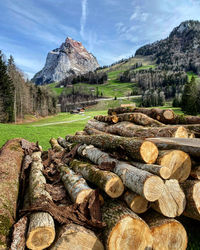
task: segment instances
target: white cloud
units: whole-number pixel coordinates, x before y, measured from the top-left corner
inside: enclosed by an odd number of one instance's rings
[[[135,10],[130,17],[130,21],[137,19],[139,21],[143,21],[144,23],[147,19],[149,15],[147,12],[143,12],[140,6],[136,6],[135,9]]]
[[[87,15],[87,0],[82,0],[82,13],[80,23],[81,27],[80,31],[80,35],[82,36],[83,39],[85,36],[85,27]]]

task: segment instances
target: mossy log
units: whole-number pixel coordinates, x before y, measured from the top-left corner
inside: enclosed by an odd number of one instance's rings
[[[84,178],[79,174],[77,174],[67,166],[62,166],[64,165],[60,166],[59,167],[60,175],[65,187],[69,194],[71,199],[74,203],[80,204],[81,203],[90,195],[93,190],[87,184]]]
[[[159,176],[164,179],[169,179],[172,173],[171,172],[170,168],[163,166],[152,164],[145,164],[137,162],[130,162],[131,164],[132,165],[137,168],[143,170],[147,171],[151,173]]]
[[[101,134],[103,135],[81,136],[66,136],[66,140],[69,142],[84,143],[89,145],[91,144],[95,146],[105,150],[116,151],[121,151],[122,148],[126,153],[129,156],[133,159],[143,162],[148,163],[153,163],[156,161],[158,154],[158,150],[154,143],[149,142],[138,139],[132,138],[123,137],[111,135],[107,135]]]
[[[182,214],[185,208],[186,204],[186,200],[185,195],[180,186],[177,180],[172,179],[170,180],[166,180],[165,183],[163,191],[159,199],[153,203],[151,205],[153,209],[167,217],[173,218]]]
[[[122,204],[117,202],[111,201],[106,201],[102,209],[102,219],[107,225],[103,232],[103,236],[105,246],[107,250],[120,250],[124,249],[129,250],[150,249],[152,248],[153,238],[151,234],[150,230],[147,224],[139,217],[133,212]]]
[[[167,150],[174,149],[183,151],[194,157],[199,158],[200,156],[200,139],[196,138],[167,138],[161,137],[163,138],[148,138],[144,140],[150,141],[156,144],[159,149]]]
[[[158,164],[169,169],[171,173],[170,178],[172,179],[176,179],[180,182],[184,182],[189,176],[191,171],[191,161],[190,156],[186,153],[180,150],[160,150],[159,153],[159,155],[157,159],[157,164]]]
[[[158,250],[162,249],[165,250],[185,250],[187,247],[187,234],[185,229],[182,224],[178,221],[174,219],[171,219],[167,218],[160,214],[154,211],[150,211],[145,214],[142,217],[144,220],[148,225],[150,227],[153,238],[153,249]]]
[[[194,180],[186,180],[185,182],[181,184],[181,186],[185,194],[187,203],[186,202],[186,207],[183,214],[186,216],[200,221],[200,181]]]
[[[59,145],[58,141],[54,138],[51,138],[49,142],[51,145],[52,149],[56,151],[56,152],[60,152],[64,151],[64,148],[63,147]]]
[[[124,186],[121,180],[117,175],[113,173],[108,171],[104,171],[99,169],[93,165],[89,163],[83,162],[76,160],[72,160],[74,161],[71,161],[69,166],[77,173],[80,173],[84,178],[97,186],[104,191],[108,195],[112,198],[116,198],[120,196],[121,196],[124,190]]]
[[[113,172],[119,176],[121,178],[124,185],[134,192],[135,192],[150,201],[154,201],[158,199],[161,195],[163,188],[164,184],[161,178],[143,170],[141,170],[125,162],[118,161],[115,159],[111,157],[107,153],[103,152],[97,148],[96,149],[93,145],[85,146],[87,145],[83,145],[79,147],[77,151],[79,155],[86,157],[90,160],[96,164],[100,165],[103,164],[113,165],[116,167],[113,167]]]
[[[136,124],[144,126],[155,127],[161,127],[165,125],[162,123],[156,120],[155,120],[148,116],[142,113],[125,113],[123,114],[119,114],[115,116],[114,115],[113,123],[121,122],[124,121],[128,121],[133,123]],[[117,120],[116,118],[117,116]]]
[[[87,250],[104,250],[104,247],[100,240],[97,237],[94,232],[79,225],[77,225],[72,223],[62,226],[59,230],[56,241],[54,243],[49,249],[50,250]]]
[[[22,162],[23,161],[24,153],[23,149],[21,148],[20,139],[14,139],[9,141],[1,148],[0,153],[0,249],[8,249],[8,239],[11,228],[15,221],[16,217],[17,203],[19,191],[19,180]]]
[[[126,203],[130,209],[134,212],[138,214],[143,213],[147,211],[149,207],[149,202],[143,197],[129,190],[124,193],[123,198]]]
[[[51,215],[45,212],[38,212],[31,214],[26,244],[29,249],[42,249],[46,248],[51,245],[54,240],[55,236],[55,230],[54,221]],[[48,199],[52,199],[49,193],[45,190],[46,180],[42,172],[44,167],[43,166],[41,156],[41,152],[39,151],[32,154],[32,161],[30,173],[29,178],[29,201],[31,205],[38,201],[42,202],[42,197],[46,197]]]

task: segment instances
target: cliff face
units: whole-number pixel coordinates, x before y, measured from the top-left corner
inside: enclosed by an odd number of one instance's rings
[[[63,80],[64,78],[74,74],[78,75],[79,74],[83,74],[94,70],[99,67],[99,65],[95,57],[85,49],[81,42],[76,41],[71,38],[67,37],[65,41],[60,47],[49,52],[47,56],[46,62],[44,68],[33,77],[32,81],[38,84],[44,84],[53,82],[57,82]]]
[[[175,68],[183,70],[192,70],[197,73],[200,73],[200,21],[185,21],[177,27],[173,29],[168,38],[154,43],[149,45],[145,45],[136,51],[136,55],[144,55],[142,56],[151,55],[155,59],[158,64],[171,65]]]

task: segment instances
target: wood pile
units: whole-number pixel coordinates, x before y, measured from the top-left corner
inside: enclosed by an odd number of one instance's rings
[[[36,143],[31,143],[23,139],[16,139],[8,141],[2,148],[0,152],[0,181],[0,249],[22,250],[27,249],[62,249],[99,250],[104,249],[113,250],[146,249],[181,250],[187,248],[188,236],[180,218],[187,217],[200,222],[200,138],[200,122],[198,117],[183,117],[175,115],[172,110],[146,109],[120,107],[108,111],[108,116],[97,116],[86,124],[84,131],[80,131],[74,135],[68,135],[64,138],[50,138],[51,149],[45,151]]]

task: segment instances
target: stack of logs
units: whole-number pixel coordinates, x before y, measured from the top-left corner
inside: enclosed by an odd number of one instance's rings
[[[51,149],[43,152],[40,146],[21,139],[12,140],[7,142],[0,151],[0,192],[0,249],[7,249],[10,244],[10,250],[23,249],[43,249],[47,248],[52,250],[61,249],[99,250],[104,249],[112,250],[147,249],[179,250],[186,249],[188,241],[186,230],[182,224],[182,215],[200,222],[200,138],[200,117],[175,115],[172,110],[133,108],[118,108],[108,110],[108,116],[96,116],[86,124],[84,131],[78,131],[75,136],[69,135],[64,138],[50,139]]]

